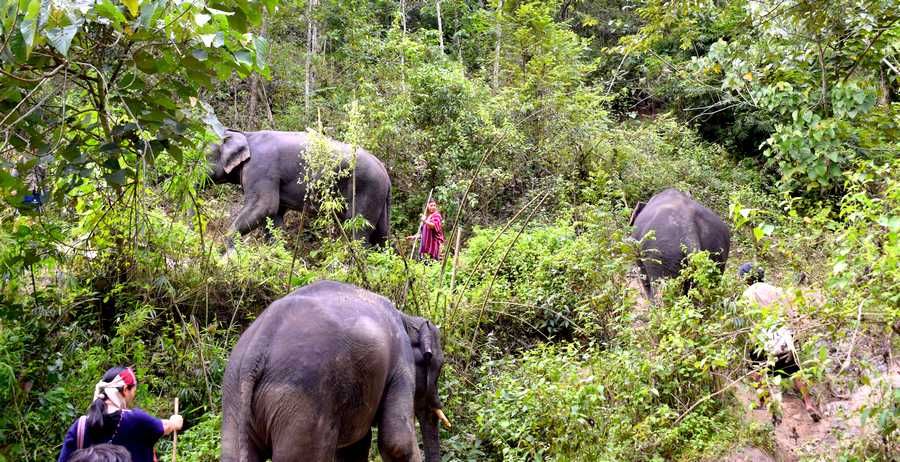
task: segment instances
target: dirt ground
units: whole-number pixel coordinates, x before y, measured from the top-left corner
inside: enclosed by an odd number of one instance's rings
[[[862,425],[860,415],[864,407],[876,403],[881,399],[883,391],[900,388],[900,363],[895,362],[888,373],[873,378],[869,385],[860,386],[845,399],[833,397],[818,404],[823,418],[818,422],[813,422],[806,412],[799,396],[785,393],[782,400],[783,418],[781,423],[773,428],[776,453],[773,459],[782,462],[791,462],[805,460],[826,460],[840,450],[865,437],[866,433],[874,431],[871,425]],[[734,395],[744,410],[747,421],[771,427],[771,416],[766,409],[754,409],[755,393],[748,385],[742,384],[735,387]]]

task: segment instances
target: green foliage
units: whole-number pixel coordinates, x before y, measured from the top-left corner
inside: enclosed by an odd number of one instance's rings
[[[207,414],[197,423],[178,437],[178,459],[187,462],[214,462],[220,460],[220,438],[221,416],[217,414]],[[161,461],[171,461],[171,449],[165,450],[161,448],[159,452]]]
[[[261,5],[244,2],[221,2],[208,6],[206,2],[170,3],[157,0],[114,2],[77,2],[68,8],[38,0],[24,0],[5,3],[0,9],[3,37],[0,110],[3,114],[4,152],[14,154],[4,159],[4,170],[15,168],[19,176],[5,176],[0,193],[8,204],[23,208],[25,174],[37,168],[51,171],[54,184],[39,181],[29,189],[51,193],[58,200],[80,185],[96,182],[121,193],[124,186],[135,188],[144,180],[144,170],[164,153],[181,163],[184,149],[195,145],[207,122],[217,133],[223,130],[206,104],[198,104],[201,88],[210,88],[216,78],[225,78],[234,71],[244,75],[254,71],[265,72],[266,41],[248,34],[248,27],[261,21]],[[278,0],[268,0],[263,4],[272,11]]]
[[[593,202],[601,198],[612,200],[622,200],[630,206],[640,201],[646,202],[651,196],[668,187],[674,187],[689,193],[698,201],[725,217],[731,196],[741,197],[750,204],[762,204],[766,199],[765,189],[760,185],[762,179],[759,173],[746,166],[735,166],[721,147],[702,142],[696,133],[671,118],[660,117],[651,124],[643,124],[609,130],[597,140],[596,156],[592,157],[591,178],[583,194],[586,201]]]
[[[753,118],[760,119],[765,141],[759,148],[778,171],[780,189],[793,193],[820,196],[842,191],[842,175],[851,170],[856,160],[871,160],[881,164],[897,152],[897,104],[891,101],[891,88],[896,87],[900,74],[896,72],[897,42],[900,27],[893,2],[832,1],[825,3],[784,2],[773,6],[739,0],[716,4],[708,2],[686,2],[678,8],[668,8],[666,2],[650,1],[637,10],[645,22],[639,33],[623,39],[619,53],[639,53],[655,64],[638,71],[649,84],[646,92],[677,101],[677,108],[693,120],[720,123],[718,114],[726,110],[735,125]]]
[[[882,166],[869,162],[860,164],[858,168],[847,180],[848,193],[842,201],[840,210],[845,226],[837,236],[837,244],[832,261],[829,285],[832,289],[855,294],[852,298],[843,297],[843,306],[851,312],[854,305],[860,304],[861,309],[872,313],[886,323],[892,323],[900,319],[900,294],[895,290],[900,282],[900,210],[900,182],[898,178],[900,162],[896,158],[892,163]]]
[[[527,339],[577,338],[609,340],[617,329],[615,307],[620,305],[627,295],[622,285],[621,275],[626,268],[625,255],[622,249],[597,243],[615,243],[622,235],[596,222],[587,222],[579,235],[572,224],[561,223],[529,229],[516,238],[516,233],[499,234],[497,230],[476,230],[461,260],[460,287],[466,294],[466,303],[471,307],[463,320],[468,324],[483,317],[488,327],[483,329],[502,344],[523,342]]]
[[[761,330],[788,320],[734,302],[742,288],[730,274],[737,263],[752,259],[766,267],[770,279],[798,295],[796,308],[809,323],[800,330],[802,377],[812,384],[867,381],[854,373],[877,361],[871,348],[898,323],[898,178],[896,13],[888,2],[783,2],[767,6],[759,2],[502,2],[441,1],[444,50],[440,49],[436,4],[361,2],[286,3],[272,16],[274,1],[176,2],[141,0],[59,3],[23,0],[0,6],[0,131],[0,195],[8,206],[0,213],[0,460],[52,460],[66,427],[86,409],[96,379],[113,364],[135,364],[140,382],[138,405],[165,417],[177,395],[188,424],[179,444],[179,459],[203,461],[218,459],[222,373],[237,336],[271,301],[311,281],[326,278],[351,282],[387,296],[406,312],[427,316],[441,326],[447,359],[440,390],[454,428],[441,434],[447,460],[716,460],[736,443],[771,444],[769,433],[749,429],[735,414],[727,388],[746,372],[741,356]],[[272,230],[271,243],[250,235],[237,240],[235,254],[223,259],[217,251],[239,194],[229,187],[202,188],[207,168],[202,147],[223,124],[234,128],[315,129],[309,175],[323,222]],[[733,223],[730,273],[720,277],[706,253],[695,255],[682,275],[664,284],[660,302],[648,308],[629,285],[628,270],[635,257],[627,225],[632,205],[669,186],[683,189]],[[392,226],[397,237],[413,232],[429,189],[441,206],[449,239],[458,212],[464,236],[457,259],[434,265],[405,259],[410,249],[366,249],[347,238],[364,223],[335,226],[334,215],[347,206],[331,187],[347,173],[324,142],[326,136],[369,149],[386,163],[393,183]],[[896,394],[885,393],[863,412],[878,434],[851,447],[847,460],[886,458],[896,434]],[[648,115],[648,121],[615,123],[608,114],[626,118]],[[159,454],[167,460],[171,443],[159,442]]]
[[[856,450],[857,454],[868,456],[882,457],[885,461],[899,450],[897,442],[900,435],[900,389],[886,383],[882,383],[880,392],[881,400],[873,405],[865,408],[860,417],[863,424],[870,420],[874,420],[877,431],[877,439],[869,443],[868,448],[865,444],[859,444]]]
[[[671,281],[660,305],[653,308],[647,327],[618,337],[605,349],[597,345],[542,345],[516,357],[483,363],[479,376],[484,377],[469,411],[478,414],[477,429],[503,460],[688,460],[698,455],[725,448],[737,438],[747,438],[722,402],[705,398],[720,386],[715,376],[729,373],[739,352],[734,339],[729,337],[733,313],[731,308],[719,302],[724,289],[714,288],[707,276],[715,265],[701,253],[679,280]],[[676,296],[682,281],[690,278],[696,283],[689,296]],[[622,312],[616,322],[629,323],[631,314]]]

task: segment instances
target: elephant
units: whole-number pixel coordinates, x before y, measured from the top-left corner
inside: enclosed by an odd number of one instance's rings
[[[306,162],[304,156],[312,141],[309,132],[264,131],[246,132],[228,129],[221,144],[213,144],[209,157],[209,176],[216,184],[229,183],[241,185],[244,193],[244,205],[229,227],[227,243],[230,251],[232,245],[230,237],[236,232],[244,235],[264,223],[266,218],[272,218],[275,226],[281,226],[286,210],[303,210],[308,186],[304,182]],[[376,157],[364,149],[357,148],[354,189],[354,174],[339,179],[337,186],[340,193],[347,201],[347,208],[340,218],[345,221],[355,214],[361,215],[372,225],[363,231],[367,245],[384,245],[389,236],[391,181],[384,164]],[[329,147],[340,156],[343,168],[348,167],[352,154],[351,145],[329,139]],[[350,210],[355,191],[355,212]]]
[[[229,358],[223,381],[222,396],[223,409],[221,462],[290,461],[367,461],[374,426],[378,428],[378,447],[384,461],[421,461],[413,418],[419,421],[427,462],[440,462],[439,422],[449,427],[438,392],[438,381],[444,361],[439,329],[427,319],[403,314],[386,298],[350,284],[328,281],[320,281],[298,289],[268,306],[240,337]]]
[[[724,271],[730,248],[730,229],[714,212],[692,199],[689,195],[671,187],[654,195],[647,203],[639,202],[632,213],[629,225],[634,227],[631,237],[640,242],[641,254],[638,263],[645,295],[652,300],[654,295],[653,282],[660,279],[677,276],[682,268],[688,255],[700,251],[709,251],[719,270]],[[645,238],[652,230],[655,238]]]

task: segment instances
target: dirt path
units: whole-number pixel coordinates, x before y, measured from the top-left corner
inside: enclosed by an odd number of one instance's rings
[[[823,416],[818,423],[813,422],[805,411],[802,400],[796,396],[784,394],[782,403],[783,420],[774,430],[774,440],[776,447],[775,460],[782,462],[792,462],[804,460],[827,460],[860,439],[873,430],[872,425],[861,425],[860,414],[863,407],[878,402],[886,385],[892,388],[900,388],[900,363],[895,363],[891,373],[875,377],[870,384],[859,387],[846,399],[833,399],[819,405]],[[745,410],[745,419],[764,425],[770,424],[771,418],[766,409],[752,409],[755,398],[753,390],[745,385],[739,385],[734,394]]]
[[[830,399],[818,403],[822,418],[819,422],[813,422],[806,411],[802,399],[795,393],[782,393],[782,422],[773,429],[771,416],[766,409],[755,405],[756,395],[753,389],[746,383],[737,384],[732,392],[743,409],[745,421],[772,429],[775,454],[771,455],[755,447],[738,447],[724,461],[729,462],[790,462],[830,460],[839,455],[842,449],[846,449],[875,432],[872,423],[862,425],[860,417],[864,408],[880,401],[885,390],[900,389],[900,360],[896,360],[889,368],[886,360],[871,372],[869,384],[858,387],[845,398],[835,398],[829,393],[825,393]],[[634,307],[632,329],[639,330],[647,327],[651,302],[644,297],[636,267],[628,273],[627,283],[637,294]],[[812,292],[806,297],[822,305],[821,297],[818,293]],[[876,349],[871,344],[869,348],[873,354]],[[841,344],[841,351],[847,346]],[[838,354],[843,358],[843,350]]]

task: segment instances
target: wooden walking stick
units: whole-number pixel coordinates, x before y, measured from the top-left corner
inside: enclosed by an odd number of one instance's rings
[[[172,461],[177,462],[177,429],[173,431],[173,440]],[[177,415],[179,414],[179,401],[177,397],[174,400],[174,414]]]

